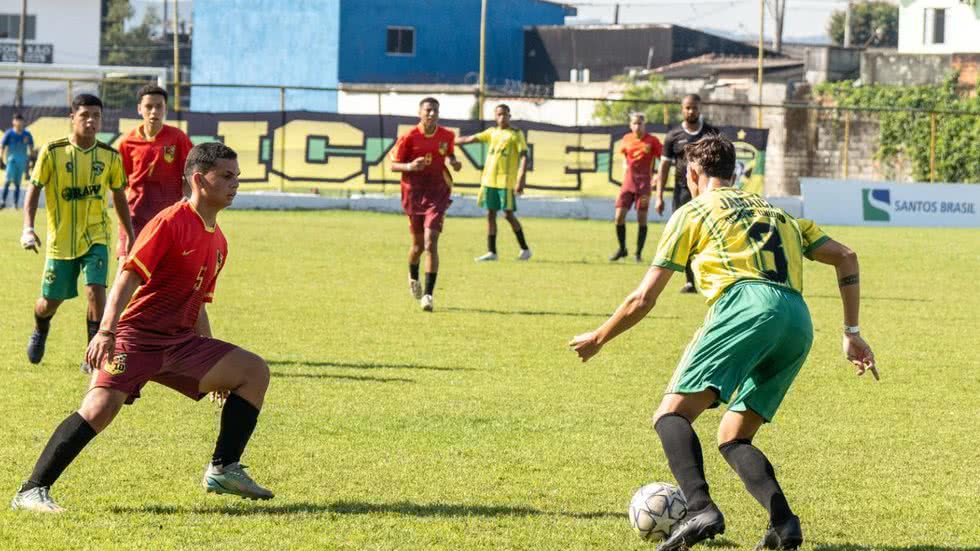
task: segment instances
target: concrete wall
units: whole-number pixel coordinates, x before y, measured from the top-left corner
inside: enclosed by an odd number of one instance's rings
[[[899,13],[899,52],[905,54],[941,54],[964,53],[980,53],[980,42],[977,38],[980,33],[980,4],[973,6],[959,0],[902,0]],[[945,33],[945,42],[941,44],[926,44],[926,11],[930,8],[946,8]]]
[[[864,84],[905,85],[931,85],[941,83],[952,70],[952,56],[945,54],[904,54],[891,50],[866,50],[861,57],[860,79]]]
[[[473,84],[477,82],[479,66],[480,0],[416,0],[409,2],[393,2],[389,0],[343,0],[341,7],[341,51],[339,80],[346,83],[414,83]],[[524,25],[562,24],[565,11],[562,6],[533,0],[495,0],[487,5],[487,55],[486,78],[489,84],[503,84],[506,80],[523,81]],[[415,55],[390,55],[386,53],[386,34],[388,25],[415,28]]]
[[[230,83],[330,87],[337,87],[340,28],[340,0],[194,0],[193,25],[192,83]],[[191,97],[191,109],[199,111],[228,112],[233,111],[272,111],[280,109],[280,96],[278,90],[267,90],[194,87]],[[291,91],[286,96],[286,110],[336,111],[337,100],[335,92]]]

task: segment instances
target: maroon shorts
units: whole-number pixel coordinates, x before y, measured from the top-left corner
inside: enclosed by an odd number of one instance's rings
[[[98,371],[92,386],[122,391],[128,394],[127,405],[140,396],[140,389],[150,380],[173,389],[197,401],[204,396],[199,390],[200,380],[225,356],[238,346],[219,340],[190,334],[186,339],[161,347],[140,346],[136,339],[128,340],[122,336],[116,343],[113,358],[105,362]]]
[[[452,202],[451,199],[450,188],[444,184],[431,186],[417,187],[402,186],[402,204],[405,214],[409,217],[410,229],[413,234],[423,233],[425,228],[435,231],[442,231],[446,211]]]
[[[616,200],[615,207],[628,210],[635,204],[637,210],[645,210],[649,208],[651,194],[648,188],[645,193],[634,192],[634,191],[621,190]]]

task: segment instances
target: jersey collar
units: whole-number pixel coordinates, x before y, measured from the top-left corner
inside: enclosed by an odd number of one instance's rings
[[[429,138],[433,137],[437,132],[439,128],[440,128],[438,124],[437,124],[435,128],[431,134],[427,134],[425,131],[424,125],[420,123],[417,126],[417,127],[424,137]]]

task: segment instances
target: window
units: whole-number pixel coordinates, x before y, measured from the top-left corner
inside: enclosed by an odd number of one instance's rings
[[[390,55],[415,56],[415,42],[414,37],[415,29],[412,27],[387,27],[387,38],[386,53]]]
[[[19,39],[20,14],[0,14],[0,38],[13,39]],[[25,24],[25,40],[34,40],[36,28],[36,16],[32,15],[28,15]]]
[[[923,42],[928,45],[935,44],[945,44],[946,8],[926,8],[925,11],[923,35]]]

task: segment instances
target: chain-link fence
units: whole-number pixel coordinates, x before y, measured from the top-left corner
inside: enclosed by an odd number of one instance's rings
[[[354,86],[339,88],[192,84],[181,86],[181,95],[192,109],[171,109],[169,121],[187,131],[194,141],[222,140],[239,151],[245,188],[322,193],[393,192],[399,176],[388,169],[386,157],[398,137],[416,124],[419,100],[430,95],[440,99],[442,123],[460,134],[473,134],[493,124],[493,108],[501,102],[510,105],[514,125],[524,131],[530,148],[528,180],[529,193],[565,195],[612,196],[618,191],[623,165],[619,142],[628,129],[626,120],[612,121],[599,115],[610,111],[599,106],[624,102],[614,113],[640,109],[648,114],[649,130],[662,138],[669,126],[679,124],[678,99],[643,102],[601,98],[560,98],[498,93],[481,98],[473,88],[409,86],[387,89]],[[980,168],[968,163],[970,156],[980,162],[980,113],[899,109],[847,109],[807,103],[757,104],[705,101],[702,107],[704,119],[722,130],[737,144],[742,185],[770,194],[798,194],[800,176],[869,180],[938,181],[953,173],[958,181],[980,181]],[[134,93],[151,78],[88,80],[48,78],[45,84],[62,90],[41,104],[21,109],[38,143],[63,136],[69,130],[65,107],[76,92],[101,93],[107,105],[101,138],[112,145],[140,122]],[[477,189],[485,153],[480,143],[461,147],[462,171],[454,176],[458,192]],[[8,120],[14,109],[7,106],[0,115],[0,121]],[[13,98],[0,97],[0,103],[9,104]],[[763,128],[757,128],[761,108]]]

